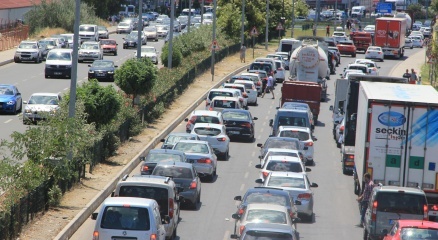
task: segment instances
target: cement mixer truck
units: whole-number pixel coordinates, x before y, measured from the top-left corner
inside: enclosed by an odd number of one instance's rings
[[[327,55],[328,47],[323,44],[325,43],[313,42],[309,42],[303,41],[300,47],[294,50],[291,56],[289,68],[290,70],[290,75],[289,79],[293,81],[297,81],[312,82],[320,84],[322,88],[321,97],[321,101],[325,101],[327,97],[327,84],[326,82],[330,75],[328,64]]]

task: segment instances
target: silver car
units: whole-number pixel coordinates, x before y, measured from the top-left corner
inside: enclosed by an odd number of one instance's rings
[[[78,52],[78,62],[88,61],[101,60],[103,59],[103,51],[99,42],[89,41],[85,41],[81,46]]]
[[[229,147],[230,139],[226,133],[225,127],[223,124],[203,123],[195,123],[193,128],[191,134],[197,134],[200,139],[209,143],[217,156],[221,156],[223,160],[228,160],[229,152]]]
[[[50,116],[54,115],[59,108],[59,103],[61,100],[61,96],[56,93],[35,93],[31,95],[28,101],[23,101],[23,104],[25,104],[23,115],[23,123],[26,124],[37,121],[38,120],[42,120]]]
[[[155,41],[158,41],[158,31],[157,27],[153,26],[149,27],[145,27],[143,30],[147,38],[147,39],[151,39]]]
[[[319,186],[315,183],[311,183],[308,178],[306,173],[300,172],[301,173],[293,172],[271,172],[267,177],[263,185],[265,187],[269,187],[280,188],[286,191],[288,191],[293,198],[294,201],[299,201],[302,203],[300,205],[296,205],[300,218],[304,218],[308,220],[308,221],[312,221],[313,215],[313,210],[314,198],[312,189]]]
[[[173,149],[181,151],[185,153],[189,163],[192,163],[198,173],[201,173],[206,176],[208,180],[212,182],[216,176],[217,164],[217,158],[211,146],[207,141],[193,140],[181,140],[174,145]]]

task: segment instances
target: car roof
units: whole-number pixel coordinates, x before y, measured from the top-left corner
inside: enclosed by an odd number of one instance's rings
[[[290,141],[294,139],[295,141],[299,141],[299,140],[295,138],[285,137],[278,137],[272,136],[274,137],[268,137],[266,141],[271,140],[269,139],[280,140]]]
[[[289,233],[292,235],[294,234],[294,230],[293,230],[292,226],[286,224],[266,223],[256,223],[252,222],[250,223],[246,223],[244,232],[253,231],[272,232],[285,233]]]
[[[308,109],[294,108],[279,108],[277,111],[277,113],[286,112],[303,112],[307,113]]]
[[[235,89],[223,88],[214,88],[216,89],[211,89],[210,92],[218,91],[223,92],[228,92],[232,93],[235,92]]]
[[[184,155],[184,152],[178,150],[168,149],[151,149],[148,154],[154,154],[165,153],[177,155]],[[191,134],[189,135],[193,135],[195,134]]]
[[[195,123],[193,128],[200,127],[207,127],[211,128],[222,129],[223,125],[221,124],[205,123]]]
[[[144,183],[159,184],[163,185],[164,184],[168,185],[169,181],[170,183],[171,178],[163,176],[153,175],[133,175],[130,177],[128,176],[124,176],[120,182],[117,184],[123,185],[127,185],[131,183]]]
[[[288,177],[301,178],[305,178],[303,177],[307,174],[303,172],[298,173],[296,172],[288,172],[276,171],[272,171],[274,172],[270,172],[270,176],[277,176]]]
[[[302,162],[300,158],[299,157],[285,156],[269,156],[267,160],[268,161],[278,161],[293,162],[297,162],[301,163]]]
[[[255,76],[259,77],[259,75],[257,73],[253,72],[247,72],[245,73],[246,72],[241,73],[240,77],[241,76]]]
[[[208,142],[207,141],[199,140],[181,140],[176,143],[174,144],[177,145],[179,143],[193,143],[204,144],[208,145]]]
[[[231,97],[221,96],[217,96],[213,98],[212,101],[215,100],[223,100],[234,101],[238,101],[240,100],[236,97]]]
[[[49,51],[50,52],[55,52],[53,51],[60,52],[64,52],[71,53],[74,51],[71,49],[66,49],[56,48]]]
[[[195,137],[198,135],[184,132],[172,132],[170,133],[166,136],[166,138],[170,136],[182,136]]]
[[[191,115],[202,116],[217,116],[221,114],[221,113],[217,111],[203,110],[194,110],[191,114]]]
[[[154,202],[156,205],[156,201],[152,199],[141,198],[133,197],[111,197],[113,198],[108,198],[103,202],[103,206],[126,206],[128,205],[134,207],[150,207],[154,206]]]
[[[271,194],[290,196],[289,193],[280,188],[271,187],[267,187],[259,186],[261,187],[256,187],[250,188],[246,191],[245,195],[247,195],[249,193],[273,193]]]
[[[390,186],[378,186],[372,189],[381,192],[381,191],[390,192],[403,192],[413,194],[418,194],[423,195],[425,194],[423,190],[415,188],[408,187]]]
[[[60,96],[60,94],[56,93],[34,93],[30,96]]]
[[[253,84],[254,84],[254,82],[250,80],[244,80],[238,79],[234,82],[238,84],[240,83]]]
[[[291,152],[299,154],[299,151],[294,149],[290,149],[278,148],[268,148],[268,152],[267,150],[268,154],[270,152]]]
[[[348,67],[351,66],[355,66],[368,67],[364,64],[356,63],[352,63],[348,65]]]
[[[242,88],[246,87],[242,84],[229,83],[225,83],[224,85],[224,87],[227,86],[244,87]]]
[[[304,131],[310,133],[311,131],[308,127],[294,126],[280,126],[279,129],[279,131],[284,130],[293,130]]]
[[[397,220],[399,224],[400,227],[409,227],[411,226],[417,228],[431,228],[438,229],[438,222],[427,221],[421,220],[417,220],[399,219],[401,220]]]
[[[171,167],[179,167],[190,168],[190,169],[194,166],[190,163],[185,162],[167,161],[161,161],[163,162],[158,162],[156,166]]]
[[[285,212],[287,213],[288,211],[286,207],[284,206],[279,205],[275,204],[257,203],[251,203],[246,206],[246,211],[248,211],[254,209],[272,210],[280,211]]]
[[[89,41],[85,41],[81,44],[97,44],[95,45],[99,44],[99,42]]]
[[[248,73],[258,73],[259,72],[267,74],[267,71],[263,70],[249,70]]]

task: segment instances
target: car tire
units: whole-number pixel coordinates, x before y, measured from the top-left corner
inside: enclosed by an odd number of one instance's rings
[[[114,56],[117,56],[117,52],[118,51],[114,52]]]
[[[225,154],[224,152],[223,159],[224,161],[228,161],[229,157],[229,150],[227,150]]]
[[[351,57],[356,57],[356,53],[355,53],[351,55],[353,56]]]
[[[413,45],[412,47],[409,48],[412,49],[413,49]]]
[[[45,78],[49,78],[49,75],[45,74]]]
[[[201,198],[201,193],[200,191],[196,201],[197,204],[202,202],[200,200]]]
[[[366,228],[364,228],[363,235],[363,239],[365,240],[369,240],[370,238],[369,237],[368,230],[367,232]]]
[[[17,59],[17,60],[14,59],[15,64],[16,63],[20,63],[21,61]]]

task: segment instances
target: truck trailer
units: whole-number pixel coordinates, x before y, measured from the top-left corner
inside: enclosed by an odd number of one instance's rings
[[[400,58],[404,56],[404,49],[406,30],[406,18],[395,18],[383,17],[376,19],[375,38],[375,46],[381,47],[385,57],[386,56]]]
[[[370,173],[375,184],[405,187],[421,188],[426,194],[429,206],[429,217],[437,217],[436,205],[438,198],[438,115],[438,93],[432,86],[405,84],[366,82],[360,82],[358,101],[357,128],[355,139],[355,181],[363,190],[364,182],[363,176],[366,172]]]
[[[317,123],[318,117],[320,110],[320,102],[322,89],[320,85],[316,83],[312,82],[296,81],[284,81],[281,90],[282,94],[279,108],[282,107],[285,102],[299,102],[308,104],[312,112],[313,116],[314,123]]]

